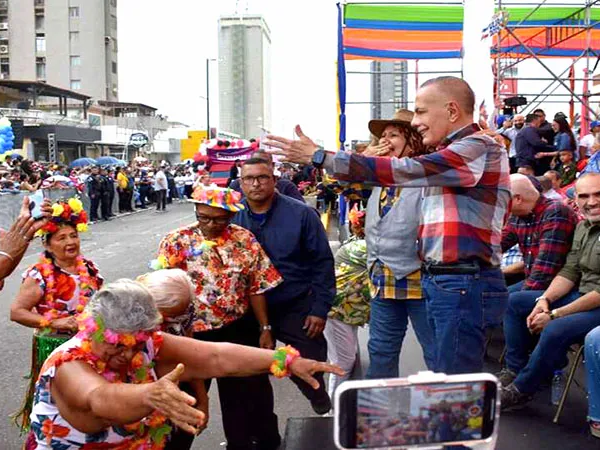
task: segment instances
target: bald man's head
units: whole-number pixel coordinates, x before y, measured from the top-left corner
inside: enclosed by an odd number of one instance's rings
[[[417,91],[415,103],[415,112],[411,125],[423,136],[423,143],[427,146],[436,146],[449,134],[473,122],[473,116],[475,104],[475,96],[472,89],[464,80],[454,77],[439,77],[426,81]]]
[[[440,94],[447,100],[456,100],[466,115],[471,115],[474,113],[475,101],[475,94],[467,82],[459,78],[450,76],[442,76],[425,81],[420,88],[424,88],[428,86],[435,86]]]
[[[512,201],[511,213],[516,216],[526,216],[532,212],[540,196],[539,191],[534,186],[529,177],[521,174],[512,174],[510,177]]]

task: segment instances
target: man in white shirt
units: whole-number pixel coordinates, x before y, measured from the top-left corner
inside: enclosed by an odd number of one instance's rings
[[[163,163],[155,175],[154,188],[156,196],[157,211],[166,211],[166,196],[168,187],[168,183],[167,178],[164,171],[166,167]]]
[[[580,141],[579,147],[580,155],[580,159],[589,158],[594,152],[593,147],[596,142],[596,137],[600,131],[600,121],[592,121],[590,125],[590,133],[583,137]]]
[[[523,115],[517,115],[511,120],[506,120],[503,124],[503,128],[498,131],[499,134],[505,137],[510,140],[509,153],[509,161],[511,170],[511,174],[516,171],[516,146],[515,148],[516,137],[524,125],[525,119]]]

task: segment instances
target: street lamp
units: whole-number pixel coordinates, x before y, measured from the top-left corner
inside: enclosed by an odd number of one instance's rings
[[[213,58],[206,58],[206,103],[207,113],[206,111],[207,117],[207,138],[209,141],[211,137],[210,126],[210,73],[210,61],[218,61]]]

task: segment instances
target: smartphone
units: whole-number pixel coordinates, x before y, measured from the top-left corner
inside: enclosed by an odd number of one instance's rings
[[[426,372],[404,379],[368,380],[344,382],[337,388],[335,395],[334,440],[338,449],[400,449],[452,445],[470,445],[492,442],[497,435],[499,420],[498,380],[491,374],[481,374],[448,376]]]
[[[44,195],[42,190],[39,190],[28,196],[29,198],[29,207],[31,214],[32,218],[35,220],[42,218],[42,212],[41,208],[44,200]]]

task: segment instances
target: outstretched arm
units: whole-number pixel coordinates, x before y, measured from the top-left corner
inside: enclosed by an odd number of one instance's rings
[[[97,373],[86,363],[79,361],[70,361],[59,366],[51,384],[51,394],[63,418],[79,431],[86,433],[97,433],[113,425],[123,425],[133,423],[157,411],[163,414],[179,427],[194,434],[198,426],[204,419],[203,413],[192,406],[197,402],[194,398],[178,389],[177,384],[181,375],[184,371],[182,364],[156,382],[143,384],[110,383]]]
[[[242,377],[264,373],[268,373],[274,356],[275,351],[228,343],[214,343],[166,334],[164,334],[164,340],[158,356],[158,364],[172,367],[179,363],[185,364],[186,369],[181,380],[216,378],[231,376]],[[343,375],[344,371],[337,366],[299,357],[291,364],[290,371],[316,389],[320,386],[312,374],[319,372],[325,372]]]

